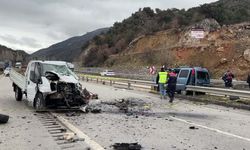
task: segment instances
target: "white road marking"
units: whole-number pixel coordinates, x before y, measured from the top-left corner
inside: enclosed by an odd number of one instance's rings
[[[93,140],[88,136],[81,131],[81,130],[77,128],[73,125],[70,123],[65,119],[64,118],[53,113],[50,113],[54,116],[64,125],[68,128],[73,132],[77,134],[76,135],[80,138],[83,138],[85,143],[90,146],[91,149],[96,150],[105,150],[102,146]]]
[[[192,125],[206,129],[212,131],[222,134],[232,137],[233,137],[244,140],[250,142],[250,139],[248,138],[233,134],[228,132],[222,131],[218,129],[213,128],[198,124],[194,123],[191,122],[186,120],[171,116],[169,117],[171,118],[178,121],[186,123]]]

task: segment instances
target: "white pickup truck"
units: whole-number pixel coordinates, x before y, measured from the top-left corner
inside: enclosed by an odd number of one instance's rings
[[[28,65],[24,76],[12,69],[10,73],[10,78],[13,82],[13,89],[15,93],[15,97],[17,101],[21,101],[24,93],[28,102],[37,110],[42,110],[45,108],[57,108],[63,106],[68,108],[85,106],[88,102],[88,95],[85,90],[82,90],[82,87],[78,80],[78,78],[68,67],[66,62],[60,61],[31,61]]]

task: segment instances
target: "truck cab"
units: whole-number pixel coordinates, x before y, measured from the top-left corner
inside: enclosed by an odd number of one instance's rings
[[[15,75],[15,72],[11,73],[11,78],[13,82],[14,91],[16,92],[16,100],[22,100],[22,94],[25,94],[27,99],[30,104],[34,106],[37,110],[47,107],[57,107],[64,106],[68,107],[80,106],[84,105],[88,103],[83,94],[83,91],[81,85],[78,80],[78,78],[68,67],[67,63],[62,61],[32,61],[28,63],[24,78],[20,75]]]
[[[183,68],[178,68],[179,74],[178,72],[177,80],[176,91],[179,92],[183,90],[185,90],[187,84],[188,85],[207,86],[209,86],[210,82],[210,76],[208,70],[206,68],[196,67],[190,68],[192,67],[187,67]]]

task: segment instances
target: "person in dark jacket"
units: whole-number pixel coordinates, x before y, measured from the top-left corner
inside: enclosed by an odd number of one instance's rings
[[[250,89],[250,73],[249,73],[247,78],[247,82],[249,86]]]
[[[225,84],[225,87],[227,87],[231,88],[233,86],[232,81],[234,77],[234,75],[229,69],[223,76],[222,78]]]
[[[169,102],[172,103],[174,99],[174,96],[176,88],[177,78],[177,74],[173,71],[175,70],[169,69],[169,77],[167,83],[167,92],[170,99]]]

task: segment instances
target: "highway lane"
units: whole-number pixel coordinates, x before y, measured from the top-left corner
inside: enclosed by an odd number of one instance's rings
[[[51,150],[51,149],[55,150],[59,150],[60,148],[52,138],[49,134],[46,128],[42,126],[40,120],[35,115],[34,109],[29,107],[23,102],[17,102],[14,97],[14,93],[12,90],[12,82],[6,77],[0,76],[0,113],[5,114],[10,116],[9,122],[6,124],[0,124],[0,149],[3,150]]]
[[[100,108],[104,111],[99,114],[83,114],[79,116],[65,117],[96,141],[107,149],[111,149],[111,145],[117,142],[138,142],[146,149],[184,149],[199,150],[204,149],[208,150],[213,149],[236,150],[250,149],[250,111],[239,110],[213,105],[205,105],[201,103],[195,103],[184,100],[176,100],[172,106],[165,100],[160,100],[158,96],[143,92],[120,89],[91,83],[82,82],[83,86],[91,91],[99,94],[100,99],[91,101],[91,106]],[[150,107],[150,110],[143,112],[146,114],[140,113],[122,113],[117,108],[102,104],[100,102],[115,102],[114,99],[126,99],[126,98],[138,100],[145,103],[145,106]],[[189,129],[190,126],[194,126],[199,129]]]
[[[91,100],[90,107],[101,108],[104,112],[97,114],[89,113],[68,117],[63,114],[59,114],[67,119],[96,142],[108,149],[113,149],[109,146],[117,142],[137,142],[142,145],[145,149],[161,149],[199,150],[203,149],[208,150],[213,149],[236,150],[250,149],[250,126],[249,111],[239,110],[213,105],[205,105],[201,103],[195,103],[184,100],[176,100],[172,106],[165,100],[160,100],[159,96],[143,92],[115,88],[98,84],[82,82],[83,86],[95,93],[99,94],[100,100]],[[58,149],[58,147],[46,130],[41,124],[39,120],[33,114],[33,109],[27,106],[22,102],[15,101],[12,90],[11,83],[7,77],[0,78],[0,113],[9,114],[11,117],[9,123],[4,125],[0,125],[0,145],[1,149],[13,149],[13,147],[19,149]],[[136,108],[129,108],[129,113],[124,113],[112,105],[104,104],[100,102],[115,102],[115,100],[130,99],[131,101],[138,102]],[[189,129],[190,126],[194,126],[198,129]]]

